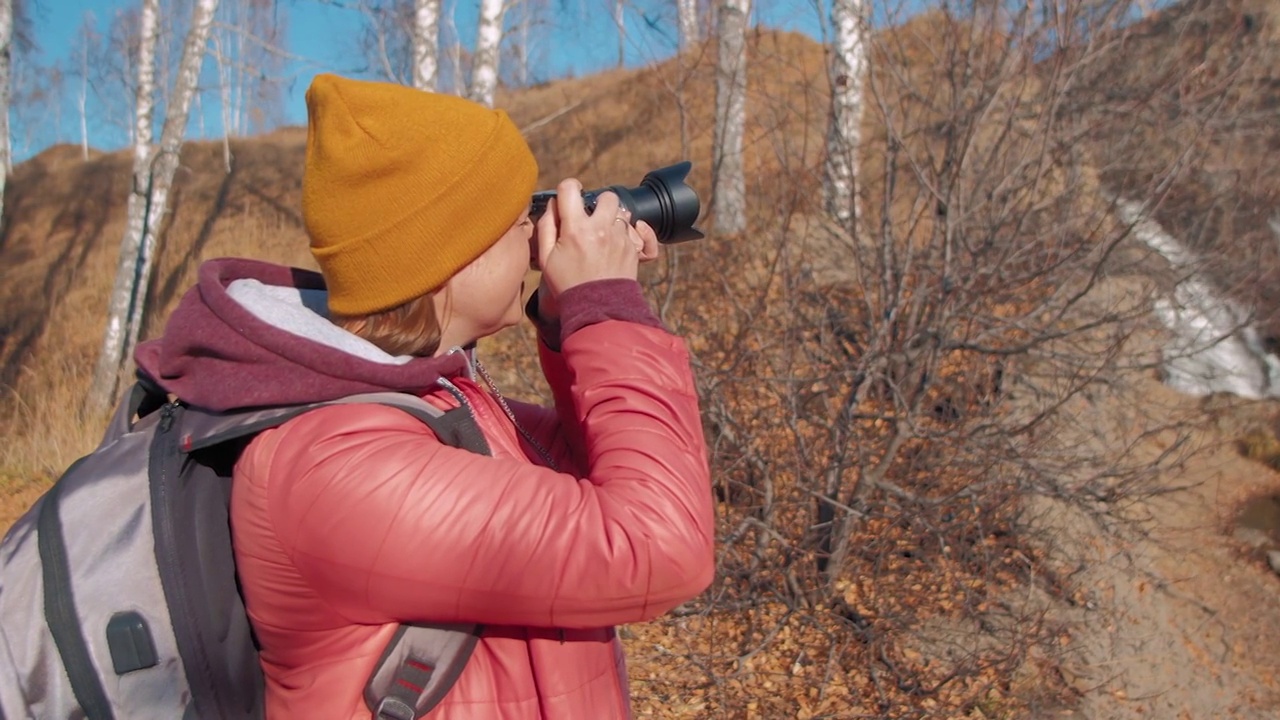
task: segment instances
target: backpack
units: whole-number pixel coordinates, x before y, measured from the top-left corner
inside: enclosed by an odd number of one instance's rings
[[[422,420],[447,444],[489,455],[489,448],[465,405],[445,413],[413,395],[397,393],[358,395],[327,403],[215,413],[173,401],[143,376],[116,410],[99,448],[74,463],[7,533],[0,545],[0,718],[176,719],[263,718],[264,681],[250,625],[237,585],[228,519],[231,473],[238,456],[256,434],[317,407],[342,403],[379,403],[399,408]],[[461,672],[481,632],[476,625],[404,626],[398,630],[365,686],[365,700],[377,720],[416,720],[440,702]]]

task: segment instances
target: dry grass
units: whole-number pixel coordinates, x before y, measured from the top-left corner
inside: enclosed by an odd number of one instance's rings
[[[1261,429],[1256,429],[1244,435],[1237,443],[1237,448],[1242,456],[1261,463],[1274,470],[1280,471],[1280,441],[1271,432]]]
[[[78,414],[101,340],[101,320],[115,272],[117,242],[123,232],[129,164],[124,153],[104,154],[83,163],[74,149],[59,146],[16,168],[7,197],[7,224],[0,243],[6,280],[0,292],[0,327],[5,328],[0,354],[0,427],[8,438],[0,458],[0,474],[42,483],[95,445],[102,429],[82,426]],[[149,301],[144,337],[156,335],[169,311],[192,281],[199,261],[221,255],[247,255],[306,267],[311,263],[298,216],[302,138],[297,131],[232,144],[237,161],[232,174],[222,173],[220,144],[191,144],[185,149]]]

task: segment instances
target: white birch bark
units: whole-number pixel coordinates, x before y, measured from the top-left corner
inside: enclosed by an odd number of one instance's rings
[[[138,280],[134,291],[135,301],[132,305],[125,348],[125,359],[129,358],[139,336],[145,307],[145,297],[149,283],[159,231],[167,210],[168,195],[178,166],[190,110],[205,56],[214,16],[219,0],[197,0],[192,16],[192,24],[185,41],[178,72],[167,108],[158,151],[152,165],[151,190],[138,268]]]
[[[151,172],[152,125],[155,101],[155,71],[159,21],[159,0],[143,0],[139,20],[139,44],[137,60],[137,84],[132,135],[134,152],[133,183],[127,205],[127,224],[120,248],[117,270],[109,302],[103,342],[85,409],[87,415],[91,420],[106,412],[114,401],[125,360],[125,345],[128,334],[127,325],[135,299],[140,250],[145,229]]]
[[[452,92],[460,96],[467,96],[466,80],[464,75],[462,46],[458,30],[454,18],[457,8],[457,2],[454,2],[451,8],[447,10],[444,16],[444,20],[447,32],[453,39],[449,49],[449,58],[451,66]]]
[[[525,0],[521,4],[518,28],[518,57],[517,79],[520,87],[528,87],[530,83],[530,73],[531,51],[530,44],[532,37],[531,29],[533,14],[532,0]]]
[[[138,183],[138,172],[134,173],[134,188],[129,200],[129,224],[122,247],[122,262],[116,276],[116,286],[123,286],[129,298],[123,322],[117,328],[109,323],[108,336],[120,336],[112,358],[106,354],[106,340],[99,367],[104,376],[101,387],[110,387],[110,391],[95,399],[101,405],[89,405],[88,409],[101,413],[113,400],[120,373],[128,364],[142,328],[142,318],[160,227],[169,204],[169,191],[178,168],[178,161],[200,70],[205,58],[205,47],[209,42],[209,32],[219,0],[197,0],[173,87],[165,112],[164,129],[160,133],[160,145],[148,168],[143,168],[142,183]],[[128,262],[124,250],[132,241],[137,243],[133,264]],[[134,204],[141,219],[141,233],[135,236]],[[114,368],[106,368],[108,361],[114,359]],[[115,310],[115,292],[110,309]],[[100,387],[95,376],[95,393]],[[146,135],[139,127],[138,136]]]
[[[233,78],[233,109],[232,116],[234,120],[233,133],[235,137],[242,137],[248,133],[248,96],[249,74],[252,70],[246,62],[246,44],[245,33],[247,29],[246,18],[247,14],[243,7],[243,0],[238,0],[234,9],[239,11],[235,13],[236,23],[229,39],[233,45],[232,54],[235,63],[231,77]]]
[[[466,73],[462,73],[462,36],[458,34],[458,25],[453,19],[453,13],[457,13],[458,5],[456,1],[443,0],[443,13],[440,19],[440,25],[443,29],[443,37],[447,38],[447,46],[443,51],[448,60],[449,69],[449,90],[453,95],[466,96],[467,92],[467,84]]]
[[[433,92],[437,90],[440,0],[415,0],[414,13],[414,27],[412,41],[413,63],[413,88]]]
[[[702,40],[700,28],[698,22],[698,15],[697,0],[677,0],[678,21],[679,29],[679,49],[683,51],[697,44]]]
[[[481,0],[470,88],[468,98],[492,108],[494,102],[498,80],[500,49],[503,28],[504,0]]]
[[[217,74],[219,81],[220,110],[223,133],[223,144],[224,164],[226,171],[230,174],[232,158],[230,150],[229,139],[233,132],[231,79],[228,67],[228,59],[225,55],[219,36],[215,33],[211,39]]]
[[[625,64],[625,44],[626,40],[625,17],[625,7],[624,0],[615,0],[613,8],[613,17],[616,27],[618,35],[618,46],[617,67],[622,68]]]
[[[78,40],[80,44],[79,52],[80,66],[80,84],[76,99],[80,115],[80,122],[82,157],[85,162],[89,159],[89,143],[87,133],[87,105],[89,82],[89,60],[93,35],[93,12],[87,12],[81,27],[81,32]],[[12,0],[3,0],[4,4],[9,5]]]
[[[12,0],[0,0],[0,214],[2,214],[5,189],[7,184],[7,177],[12,168],[11,143],[9,121],[9,109],[12,79],[11,77],[12,41],[14,20]]]
[[[824,200],[828,213],[851,233],[855,232],[859,209],[857,201],[858,158],[863,110],[863,85],[867,62],[867,28],[865,0],[833,0],[832,19],[834,34],[830,71],[831,97],[824,169]]]
[[[715,123],[714,127],[712,208],[716,230],[725,233],[742,232],[746,223],[746,194],[743,155],[747,77],[746,25],[749,8],[749,0],[723,0],[717,14],[718,52],[716,72]]]

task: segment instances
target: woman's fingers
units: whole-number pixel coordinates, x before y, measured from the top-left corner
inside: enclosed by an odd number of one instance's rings
[[[587,213],[581,194],[581,184],[573,179],[567,179],[558,184],[554,207],[550,202],[547,211],[557,216],[553,234],[543,229],[552,229],[541,220],[539,224],[539,260],[548,286],[557,294],[571,287],[598,279],[621,278],[635,278],[640,252],[632,238],[633,231],[630,227],[630,213],[620,206],[617,194],[603,191],[597,198],[593,212]]]
[[[657,238],[656,233],[649,224],[642,220],[636,222],[633,227],[634,241],[638,250],[641,262],[647,262],[656,259],[659,255],[660,244]]]
[[[548,202],[545,210],[536,222],[535,231],[536,253],[537,266],[539,270],[543,270],[547,267],[549,259],[555,248],[559,234],[559,221],[558,198],[553,196]]]

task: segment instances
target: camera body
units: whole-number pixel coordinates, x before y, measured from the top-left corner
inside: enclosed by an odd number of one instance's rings
[[[697,193],[684,182],[691,167],[689,160],[648,172],[636,188],[618,185],[583,191],[582,195],[587,214],[594,211],[599,194],[612,191],[618,196],[621,206],[630,211],[632,223],[643,220],[653,228],[659,241],[664,244],[673,244],[705,237],[702,232],[693,227],[700,213],[700,203]],[[556,190],[534,192],[531,200],[530,217],[535,220],[542,215],[549,200],[557,195]]]

